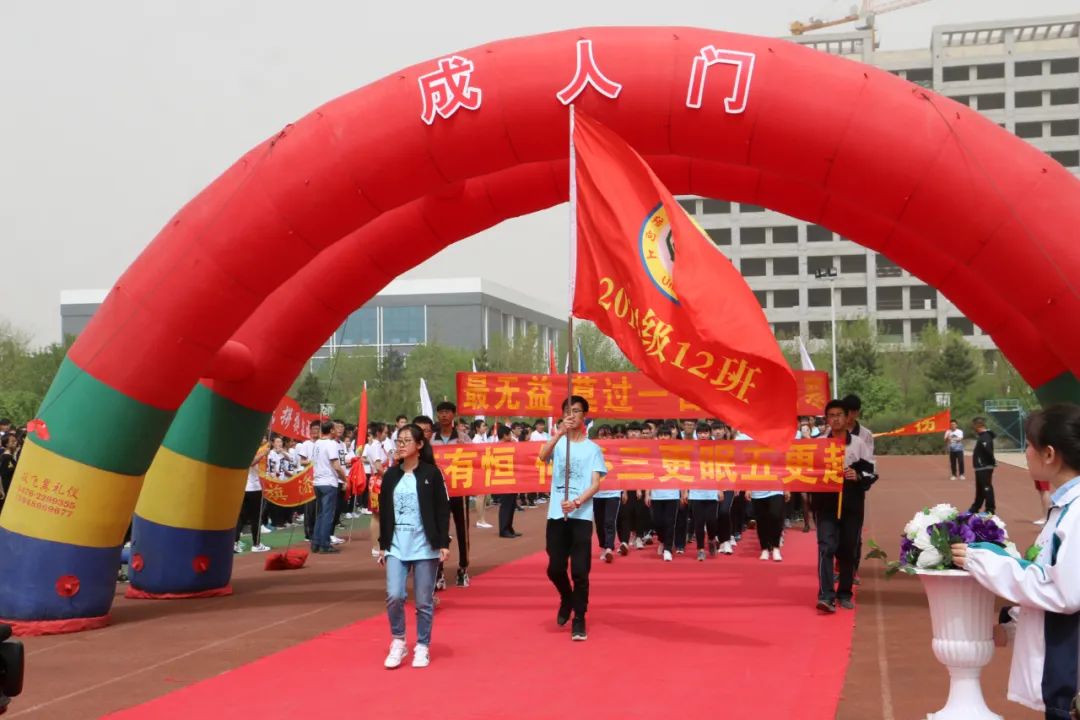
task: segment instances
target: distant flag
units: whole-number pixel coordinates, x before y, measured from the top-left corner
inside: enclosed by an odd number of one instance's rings
[[[815,368],[812,360],[800,335],[798,339],[801,362],[801,369],[805,371],[813,371]]]
[[[581,344],[579,338],[576,343],[577,361],[577,372],[586,374],[587,370]]]
[[[434,411],[430,396],[424,378],[421,378],[419,391],[420,397],[421,414],[429,418],[434,418]]]
[[[364,380],[360,401],[357,431],[357,445],[366,445],[368,422],[368,401],[366,381]]]
[[[549,373],[553,375],[557,373],[555,358],[555,354],[554,345],[551,343],[549,343]]]
[[[569,373],[570,363],[570,354],[571,353],[567,352],[564,367],[564,373]]]

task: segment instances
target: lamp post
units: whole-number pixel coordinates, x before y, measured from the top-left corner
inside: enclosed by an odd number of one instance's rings
[[[832,368],[833,397],[840,397],[839,388],[837,362],[836,312],[835,289],[835,281],[839,274],[834,266],[828,269],[819,269],[815,271],[815,278],[819,280],[827,280],[829,283],[831,318],[831,346]]]

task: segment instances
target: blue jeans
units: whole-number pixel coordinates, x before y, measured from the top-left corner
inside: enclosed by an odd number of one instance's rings
[[[332,531],[337,499],[337,485],[332,486],[315,486],[317,506],[317,512],[313,535],[311,539],[311,550],[325,549],[331,547],[330,538]]]
[[[430,644],[433,616],[433,602],[435,582],[439,564],[439,559],[432,559],[403,561],[389,554],[386,558],[387,610],[391,633],[394,638],[405,639],[406,631],[404,606],[407,598],[406,581],[411,567],[414,575],[414,596],[417,620],[417,643],[426,646]]]

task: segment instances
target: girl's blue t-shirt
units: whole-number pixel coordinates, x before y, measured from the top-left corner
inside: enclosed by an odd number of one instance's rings
[[[393,556],[402,561],[438,559],[440,553],[430,545],[425,533],[419,508],[416,478],[413,473],[405,473],[394,489],[393,498],[395,525],[391,547],[387,554]]]

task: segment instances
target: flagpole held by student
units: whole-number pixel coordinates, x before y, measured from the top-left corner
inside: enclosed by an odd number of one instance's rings
[[[559,604],[555,622],[562,627],[573,617],[571,638],[577,642],[587,639],[585,618],[588,604],[593,520],[592,498],[599,489],[601,479],[607,472],[602,449],[585,435],[584,430],[589,404],[582,396],[571,396],[562,405],[565,420],[553,429],[552,436],[539,452],[539,461],[553,463],[552,482],[558,484],[560,478],[565,478],[566,485],[562,490],[563,502],[549,504],[546,529],[547,575],[559,593]],[[569,450],[571,443],[575,446],[572,461]]]

